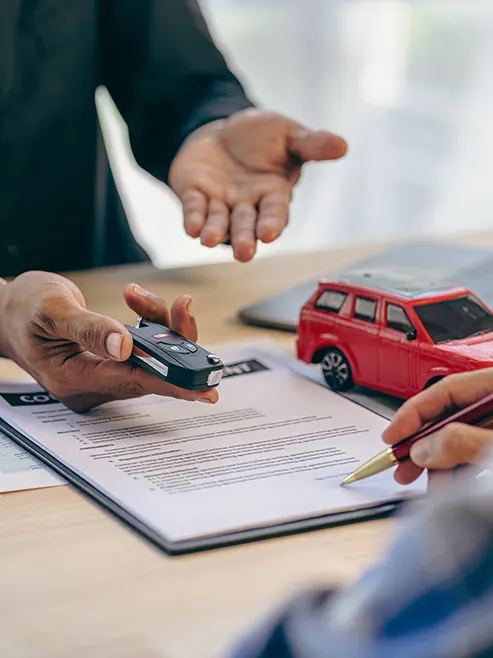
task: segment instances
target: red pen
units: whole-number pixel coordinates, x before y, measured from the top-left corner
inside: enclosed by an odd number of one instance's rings
[[[389,447],[365,463],[344,479],[341,486],[361,480],[381,472],[410,459],[410,448],[416,442],[440,430],[451,423],[459,423],[484,427],[488,426],[493,420],[493,393],[482,399],[451,414],[430,423],[414,434]]]

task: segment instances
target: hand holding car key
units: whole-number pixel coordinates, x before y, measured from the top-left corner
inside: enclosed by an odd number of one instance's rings
[[[184,389],[195,391],[201,391],[217,387],[222,378],[224,365],[220,358],[197,344],[165,326],[139,317],[135,327],[125,326],[133,337],[134,348],[130,361],[169,383]]]

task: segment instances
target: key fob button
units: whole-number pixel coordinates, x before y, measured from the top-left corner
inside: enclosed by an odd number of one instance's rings
[[[194,344],[190,342],[184,341],[180,344],[184,347],[190,352],[193,353],[197,352],[198,348],[197,345]]]
[[[171,353],[188,354],[190,353],[188,349],[182,345],[177,344],[173,344],[161,343],[160,341],[159,345],[160,347],[163,351]]]

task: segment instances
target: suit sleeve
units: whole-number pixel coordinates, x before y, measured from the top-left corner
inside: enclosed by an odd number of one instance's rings
[[[128,126],[132,148],[137,162],[156,177],[166,182],[171,163],[178,149],[189,134],[206,123],[227,117],[238,111],[253,106],[240,82],[232,72],[214,43],[196,0],[100,0],[100,51],[101,81],[108,89]]]

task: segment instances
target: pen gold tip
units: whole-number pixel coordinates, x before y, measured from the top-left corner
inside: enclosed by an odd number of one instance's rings
[[[368,461],[349,475],[342,481],[341,486],[344,486],[367,478],[383,471],[398,463],[391,446]]]

